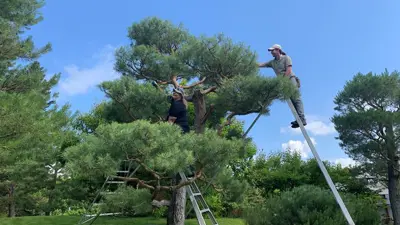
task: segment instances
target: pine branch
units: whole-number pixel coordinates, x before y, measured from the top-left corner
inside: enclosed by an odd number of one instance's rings
[[[201,124],[204,124],[210,116],[214,109],[214,104],[211,104],[209,108],[206,113],[201,120]]]
[[[222,130],[225,127],[231,124],[231,121],[234,116],[237,115],[235,112],[231,112],[227,117],[226,121],[221,125],[220,126],[217,132],[219,136],[221,136]]]
[[[174,87],[177,88],[179,87],[179,82],[178,84],[176,75],[172,75],[171,77],[171,81]]]
[[[146,184],[146,182],[138,178],[130,177],[113,176],[110,177],[118,179],[125,181],[130,181],[137,182],[137,183],[139,187],[143,187],[151,190],[155,190],[155,187],[154,187],[150,185]]]
[[[223,189],[222,188],[218,188],[217,185],[211,182],[207,182],[205,179],[201,178],[198,180],[201,180],[207,183],[216,191],[221,193],[222,191],[223,193]]]
[[[158,180],[162,179],[161,178],[161,177],[158,173],[147,166],[142,162],[138,159],[129,159],[132,160],[138,163],[143,167],[146,172],[148,172],[153,175],[153,177],[157,179]]]
[[[202,94],[205,95],[215,91],[217,88],[218,87],[214,86],[212,87],[211,87],[205,90],[201,91]]]
[[[168,186],[159,186],[160,190],[166,190],[173,191],[180,188],[191,184],[201,177],[202,175],[202,169],[198,171],[193,178],[184,182],[179,183],[178,185]]]
[[[146,183],[150,183],[138,178],[131,177],[111,176],[113,178],[120,179],[126,181],[130,181],[137,182],[137,183],[139,187],[143,187],[152,190],[160,190],[173,191],[180,188],[191,184],[201,177],[202,175],[202,170],[201,170],[197,172],[193,178],[184,182],[179,183],[178,185],[166,186],[159,186],[161,185],[153,186]]]
[[[187,86],[182,86],[182,88],[187,89],[192,88],[201,84],[205,82],[206,78],[206,77],[202,79],[202,80]]]
[[[125,110],[131,118],[132,120],[136,120],[136,119],[131,112],[128,106],[119,100],[115,97],[111,95],[108,91],[103,88],[102,87],[102,91],[112,99],[123,106]]]

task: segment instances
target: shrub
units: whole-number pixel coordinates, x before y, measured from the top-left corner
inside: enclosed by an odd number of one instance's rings
[[[289,224],[304,225],[347,225],[346,221],[337,202],[336,202],[332,193],[329,189],[323,189],[319,187],[308,185],[304,185],[283,193],[269,197],[265,203],[246,208],[244,214],[244,219],[248,225],[285,225]],[[353,195],[346,194],[342,196],[355,224],[379,225],[380,218],[376,204],[372,204],[367,200],[363,198],[358,198]]]

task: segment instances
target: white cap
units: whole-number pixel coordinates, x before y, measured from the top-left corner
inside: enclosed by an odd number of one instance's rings
[[[184,90],[182,88],[178,87],[179,88],[173,88],[173,92],[175,92],[179,94],[184,95]]]
[[[274,44],[272,47],[268,48],[268,51],[273,51],[271,50],[277,49],[281,50],[282,54],[285,55],[285,53],[282,49],[281,45],[277,44]]]

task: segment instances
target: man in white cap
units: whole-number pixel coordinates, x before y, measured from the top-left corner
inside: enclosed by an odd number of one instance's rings
[[[272,68],[277,76],[286,76],[289,78],[296,88],[300,88],[300,84],[299,80],[295,75],[292,69],[292,61],[290,57],[283,51],[281,45],[275,44],[267,50],[271,52],[274,59],[264,63],[260,63],[259,66],[260,67]],[[305,119],[304,112],[303,104],[300,95],[299,97],[291,100],[304,126],[307,124]],[[292,124],[292,128],[298,128],[299,126],[298,121],[294,121],[290,124]]]

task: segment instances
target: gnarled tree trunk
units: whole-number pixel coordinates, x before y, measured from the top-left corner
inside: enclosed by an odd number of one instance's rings
[[[192,100],[194,105],[195,111],[195,129],[196,133],[203,133],[205,129],[205,118],[204,118],[207,112],[206,107],[205,98],[204,94],[202,94],[200,90],[196,90],[193,96]]]
[[[186,195],[186,191],[185,186],[174,191],[173,192],[168,211],[167,225],[184,225],[185,219],[185,215]],[[173,180],[174,185],[178,183],[181,179],[178,173],[175,178]]]

